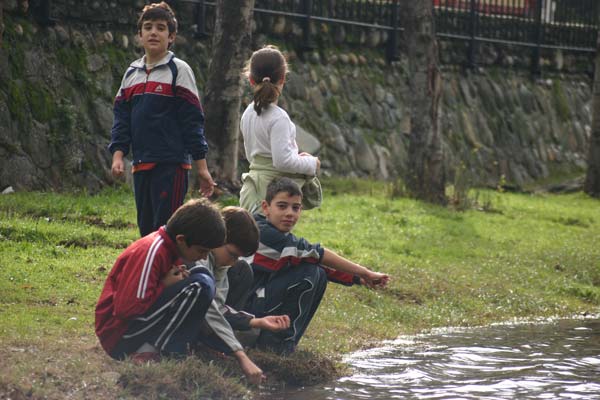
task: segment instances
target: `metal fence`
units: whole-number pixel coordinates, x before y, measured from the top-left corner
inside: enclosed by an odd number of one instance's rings
[[[466,59],[468,65],[476,65],[475,48],[478,43],[492,43],[502,45],[513,45],[531,48],[531,67],[533,73],[540,73],[540,54],[542,49],[559,49],[576,52],[595,53],[598,30],[598,16],[600,0],[433,0],[437,36],[441,39],[463,40],[469,43]],[[311,43],[309,25],[311,21],[378,29],[388,32],[386,57],[391,61],[398,57],[398,34],[402,29],[400,0],[256,0],[254,12],[258,14],[280,15],[298,20],[303,24],[305,45]],[[215,1],[193,0],[172,0],[196,3],[198,8],[215,7]],[[198,19],[199,30],[206,26],[206,21]],[[198,13],[200,18],[206,18],[206,12]]]
[[[534,73],[540,73],[540,54],[542,49],[559,49],[581,53],[595,53],[599,24],[600,0],[433,0],[436,33],[440,39],[465,41],[469,44],[465,59],[468,66],[476,65],[475,48],[480,43],[521,46],[531,49],[531,66]],[[303,27],[303,41],[308,48],[313,41],[310,28],[312,22],[360,27],[381,30],[387,32],[386,55],[390,62],[398,58],[398,38],[402,28],[401,2],[415,0],[256,0],[254,10],[255,15],[276,15],[294,19]],[[193,17],[197,24],[199,35],[207,35],[207,21],[213,17],[217,1],[197,0],[167,0],[169,4],[193,3],[195,11]],[[52,0],[43,0],[44,9],[50,16]],[[224,0],[230,2],[235,4],[235,0]]]

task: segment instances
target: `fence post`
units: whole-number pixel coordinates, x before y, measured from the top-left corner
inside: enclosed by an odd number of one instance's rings
[[[303,44],[306,49],[311,49],[315,47],[312,41],[311,34],[311,26],[312,4],[313,4],[312,0],[303,0],[302,5],[303,3],[303,13],[305,16],[303,26]]]
[[[388,63],[399,60],[398,53],[398,33],[399,7],[398,0],[392,0],[391,5],[391,17],[390,21],[391,29],[387,42],[386,54]]]
[[[204,0],[199,0],[196,4],[195,13],[195,17],[197,28],[195,36],[198,39],[202,39],[207,37],[208,35],[206,31],[206,6]]]
[[[476,37],[478,33],[478,24],[477,5],[476,0],[470,0],[470,11],[469,15],[470,29],[470,34],[469,32],[470,39],[468,48],[467,53],[467,61],[466,66],[470,69],[474,69],[476,65],[475,60],[475,55],[477,43],[476,42]]]
[[[534,43],[535,45],[532,50],[531,65],[531,73],[533,77],[539,77],[541,74],[540,58],[541,56],[541,45],[543,32],[542,25],[542,0],[535,0],[535,11]]]
[[[44,26],[54,26],[56,22],[51,16],[51,0],[42,0],[39,4],[37,10],[37,18],[39,23]]]

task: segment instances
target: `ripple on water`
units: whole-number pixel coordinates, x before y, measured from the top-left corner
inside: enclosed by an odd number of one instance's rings
[[[271,399],[303,400],[390,399],[476,399],[481,400],[520,399],[600,399],[600,320],[557,320],[541,324],[494,325],[489,327],[468,329],[445,329],[431,334],[405,337],[387,343],[382,347],[355,353],[344,359],[355,369],[355,374],[322,387],[306,388],[288,391],[265,397]]]

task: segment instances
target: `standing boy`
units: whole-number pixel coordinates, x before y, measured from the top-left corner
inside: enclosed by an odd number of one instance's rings
[[[103,348],[113,358],[122,359],[129,355],[134,361],[157,360],[160,354],[186,355],[190,347],[196,344],[201,327],[201,322],[214,296],[214,280],[204,268],[191,274],[182,268],[174,267],[180,259],[187,265],[206,257],[211,249],[222,246],[226,235],[224,222],[218,209],[205,199],[189,201],[178,209],[159,230],[134,242],[119,256],[108,276],[96,307],[96,333]]]
[[[153,232],[165,223],[173,212],[183,203],[188,187],[188,173],[193,159],[197,169],[201,192],[206,196],[211,196],[215,184],[208,170],[205,157],[208,149],[203,130],[204,118],[198,95],[194,74],[188,64],[174,56],[169,49],[175,38],[177,30],[177,21],[171,8],[164,1],[145,6],[137,24],[139,39],[145,50],[145,55],[131,64],[125,73],[114,104],[114,119],[109,150],[113,154],[111,172],[116,178],[124,173],[124,156],[132,150],[134,186],[138,226],[142,237]]]
[[[226,207],[221,211],[226,225],[226,243],[222,246],[212,250],[207,259],[199,262],[189,271],[193,273],[198,268],[206,268],[212,272],[215,278],[216,294],[206,314],[205,320],[208,328],[200,338],[201,342],[213,349],[226,354],[232,354],[237,360],[248,381],[254,384],[258,384],[265,379],[262,371],[245,353],[242,346],[234,334],[234,330],[246,331],[251,329],[272,331],[276,332],[289,328],[290,322],[288,315],[275,315],[257,318],[253,315],[235,309],[242,307],[252,286],[252,272],[250,267],[244,260],[237,260],[241,257],[248,257],[255,253],[258,247],[259,233],[256,223],[251,215],[245,209],[238,207]],[[230,292],[228,271],[233,264],[237,264],[236,268],[248,273],[246,277],[235,285],[234,291]]]
[[[376,272],[353,262],[318,244],[313,245],[303,238],[297,237],[290,232],[299,219],[302,208],[302,193],[300,187],[291,179],[283,177],[274,179],[268,186],[265,200],[261,204],[263,215],[255,214],[260,233],[260,246],[253,259],[254,284],[253,293],[247,304],[246,310],[260,317],[275,314],[287,314],[292,322],[289,328],[280,332],[262,331],[257,342],[258,346],[280,353],[289,353],[294,351],[318,307],[326,288],[328,280],[347,285],[361,283],[371,287],[385,287],[389,279],[388,275]]]

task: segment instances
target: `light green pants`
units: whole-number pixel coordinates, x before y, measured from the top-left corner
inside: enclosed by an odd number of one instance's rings
[[[271,158],[256,156],[250,166],[250,172],[242,174],[242,181],[243,185],[240,194],[240,206],[252,213],[261,212],[261,204],[265,197],[268,184],[275,178],[280,177],[287,177],[295,181],[305,193],[305,184],[310,183],[314,186],[319,181],[315,177],[298,174],[290,174],[278,171],[273,166]],[[303,194],[303,209],[310,209],[320,206],[322,196],[319,184],[318,189],[318,199],[314,198],[310,199]]]

